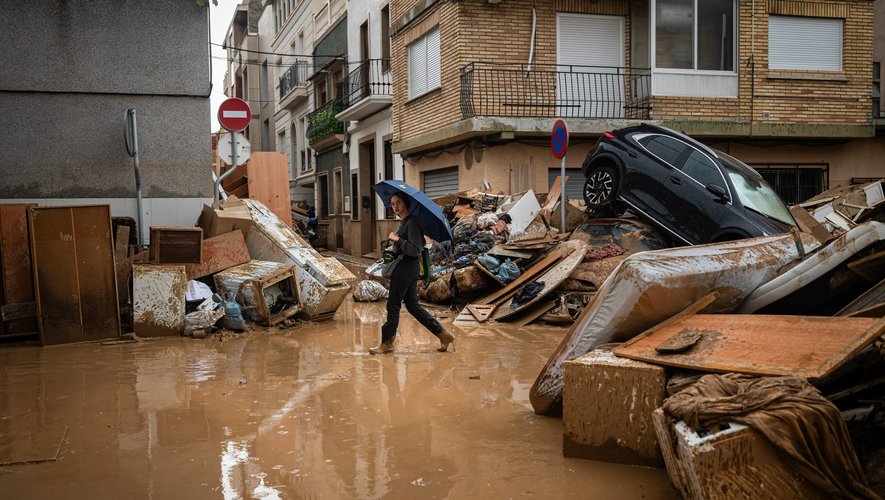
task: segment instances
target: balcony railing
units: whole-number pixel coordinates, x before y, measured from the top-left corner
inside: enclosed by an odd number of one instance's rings
[[[344,107],[341,100],[337,99],[328,102],[308,115],[308,128],[306,133],[309,143],[313,144],[331,135],[344,133],[344,123],[335,117]]]
[[[344,93],[342,97],[345,108],[355,104],[365,98],[372,96],[391,96],[390,59],[372,59],[363,61],[344,78]]]
[[[460,104],[463,117],[486,116],[546,118],[559,117],[567,118],[604,119],[615,118],[648,119],[650,114],[650,95],[651,69],[638,68],[550,65],[502,64],[477,62],[471,62],[460,70],[461,90]]]
[[[295,88],[299,86],[307,85],[310,74],[313,69],[312,65],[309,61],[297,60],[283,75],[279,81],[280,100],[284,98]]]

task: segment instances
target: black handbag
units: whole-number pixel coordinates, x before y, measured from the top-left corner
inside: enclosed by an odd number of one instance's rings
[[[395,271],[396,266],[399,262],[402,256],[400,255],[383,264],[381,271],[382,276],[385,278],[390,279],[393,275]]]

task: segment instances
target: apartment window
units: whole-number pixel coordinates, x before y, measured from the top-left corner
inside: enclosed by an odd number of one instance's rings
[[[261,137],[261,151],[270,151],[270,126],[269,119],[267,119],[262,122]]]
[[[300,172],[298,162],[298,142],[297,140],[299,136],[297,127],[297,123],[293,121],[289,126],[289,141],[288,148],[289,160],[293,173],[293,177],[297,176]]]
[[[244,68],[242,72],[242,99],[248,101],[250,92],[249,91],[249,87],[248,70]]]
[[[440,31],[438,26],[408,46],[408,59],[409,99],[414,98],[424,94],[440,86]]]
[[[842,71],[843,19],[769,15],[769,69],[825,71]]]
[[[812,164],[808,165],[798,164],[752,164],[753,168],[757,170],[772,187],[787,205],[800,203],[826,190],[828,182],[828,164]]]
[[[735,0],[657,0],[655,10],[655,51],[657,68],[698,70],[703,71],[734,71],[735,36]]]
[[[286,130],[282,129],[277,131],[277,148],[284,147],[286,144]],[[290,180],[296,177],[297,172],[290,160],[288,167],[289,175]],[[291,159],[291,153],[290,156]]]
[[[872,99],[872,116],[879,117],[882,115],[880,105],[880,76],[881,66],[879,61],[874,61],[872,64],[872,89],[871,93]]]
[[[381,48],[382,68],[382,72],[388,72],[390,68],[390,56],[391,58],[390,49],[390,22],[389,5],[387,5],[381,9],[380,31],[381,29]]]
[[[260,97],[262,106],[269,101],[269,86],[268,81],[269,81],[267,60],[265,60],[261,66],[260,77]]]

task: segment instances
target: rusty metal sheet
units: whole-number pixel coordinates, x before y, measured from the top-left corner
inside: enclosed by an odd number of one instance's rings
[[[133,265],[133,321],[135,333],[143,337],[174,336],[180,335],[184,332],[187,282],[184,265]]]
[[[654,327],[614,349],[615,355],[652,363],[704,371],[741,373],[761,375],[778,375],[817,378],[823,377],[842,364],[885,331],[885,318],[860,318],[763,315],[700,314],[683,316]],[[697,338],[683,352],[663,353],[657,349],[663,345],[675,345],[679,337]]]
[[[0,274],[2,278],[0,282],[0,304],[7,305],[30,303],[34,301],[34,288],[31,264],[30,244],[28,238],[28,210],[36,206],[32,204],[2,204],[0,208]],[[37,332],[38,326],[35,318],[28,319],[18,319],[0,323],[0,332],[8,334],[16,334]]]
[[[30,231],[38,318],[43,345],[120,337],[120,325],[114,259],[114,247],[109,204],[65,207],[39,207],[30,211]]]
[[[251,259],[243,234],[240,230],[235,230],[202,241],[202,260],[200,264],[191,264],[186,266],[186,272],[188,280],[210,275],[228,268],[249,262]]]
[[[533,299],[518,306],[511,308],[513,298],[508,299],[497,307],[492,315],[492,320],[500,320],[518,313],[532,306],[562,284],[571,274],[579,263],[583,260],[586,249],[586,243],[580,240],[570,240],[560,244],[560,248],[569,248],[573,251],[564,259],[533,280],[544,282],[544,287]]]

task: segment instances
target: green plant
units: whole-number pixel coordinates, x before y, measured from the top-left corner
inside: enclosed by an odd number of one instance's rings
[[[343,123],[334,117],[340,111],[338,106],[329,106],[328,108],[320,110],[310,116],[308,126],[308,140],[312,143],[336,133],[340,133],[344,131]]]

